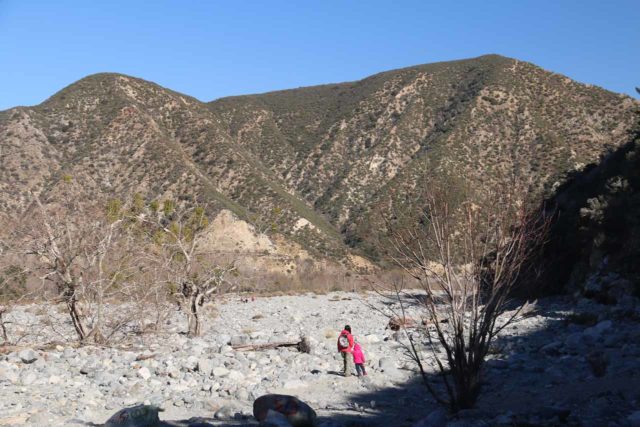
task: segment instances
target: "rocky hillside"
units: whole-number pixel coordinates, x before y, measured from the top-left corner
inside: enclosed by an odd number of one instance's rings
[[[573,174],[546,204],[558,214],[542,261],[548,266],[546,282],[553,289],[579,290],[603,303],[618,303],[631,293],[640,296],[640,201],[640,127],[631,141],[605,156],[596,164],[590,165],[582,171]]]
[[[148,200],[172,197],[207,205],[213,214],[224,209],[269,235],[277,234],[316,255],[342,259],[352,252],[375,257],[371,230],[376,228],[373,213],[417,192],[424,180],[462,181],[480,196],[483,188],[498,184],[503,172],[515,167],[534,184],[542,196],[551,194],[572,171],[578,171],[608,151],[627,143],[640,114],[639,103],[628,97],[583,84],[517,60],[491,55],[467,60],[424,65],[382,73],[360,81],[222,99],[207,104],[142,80],[117,74],[100,74],[81,79],[38,106],[14,108],[0,113],[0,222],[18,218],[30,202],[30,193],[40,194],[44,200],[55,201],[62,182],[71,179],[80,184],[78,197],[98,200],[116,197],[126,199],[138,192]]]

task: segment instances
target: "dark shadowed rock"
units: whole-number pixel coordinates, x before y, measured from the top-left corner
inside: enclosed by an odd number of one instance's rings
[[[270,412],[276,412],[284,415],[292,427],[315,427],[317,417],[315,411],[310,406],[293,396],[285,395],[269,394],[260,397],[256,399],[253,405],[253,414],[256,419],[261,422],[267,422]]]
[[[636,411],[627,417],[628,424],[632,427],[640,427],[640,410]]]
[[[445,410],[441,409],[437,409],[429,414],[427,417],[419,421],[412,426],[414,427],[445,427],[447,424],[447,414]]]
[[[157,407],[149,405],[139,405],[133,407],[122,409],[109,418],[103,427],[158,427],[160,422],[158,414],[161,409]]]

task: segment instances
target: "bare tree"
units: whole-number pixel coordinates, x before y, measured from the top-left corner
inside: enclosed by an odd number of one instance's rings
[[[209,223],[204,207],[178,207],[173,201],[165,201],[162,208],[152,205],[151,214],[144,222],[151,226],[149,235],[154,242],[158,265],[165,273],[170,292],[177,301],[181,310],[187,315],[188,335],[192,337],[201,335],[202,323],[201,309],[207,301],[211,301],[216,293],[232,290],[233,286],[228,278],[238,273],[234,262],[224,265],[216,262],[215,254],[207,249],[205,240]]]
[[[40,279],[44,296],[51,287],[55,292],[54,302],[61,302],[65,304],[77,338],[81,342],[107,343],[125,322],[121,319],[114,324],[108,323],[104,305],[111,299],[122,301],[118,297],[127,293],[126,281],[135,268],[134,258],[126,238],[121,203],[116,200],[111,200],[106,208],[94,206],[90,207],[71,201],[66,204],[43,204],[38,197],[34,197],[35,207],[28,223],[22,229],[22,235],[17,237],[26,247],[26,254],[30,256],[29,265]]]
[[[8,326],[11,322],[6,317],[15,305],[28,295],[26,284],[26,272],[16,264],[12,263],[6,264],[0,261],[0,338],[2,338],[0,345],[10,345],[12,341],[9,336]],[[0,251],[0,257],[4,258],[1,249]]]
[[[548,222],[538,211],[528,211],[527,189],[514,184],[509,186],[494,188],[486,193],[482,203],[464,199],[452,203],[448,188],[436,189],[431,185],[409,216],[411,222],[387,221],[389,256],[404,272],[418,283],[423,292],[417,295],[404,289],[401,284],[394,283],[393,296],[400,304],[400,312],[395,314],[404,319],[407,301],[418,305],[423,316],[423,327],[407,333],[409,354],[416,363],[426,386],[437,401],[448,406],[453,411],[473,407],[480,392],[482,370],[490,346],[498,333],[515,320],[521,311],[524,302],[516,303],[515,310],[504,316],[514,287],[545,236]],[[426,370],[420,344],[425,344],[440,375],[431,378]],[[445,393],[434,387],[433,378],[441,379]],[[438,345],[444,350],[445,358],[438,356]],[[406,333],[405,322],[400,322]]]

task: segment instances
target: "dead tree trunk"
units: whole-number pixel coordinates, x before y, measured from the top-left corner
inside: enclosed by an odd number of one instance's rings
[[[271,343],[259,344],[248,344],[232,346],[233,349],[237,351],[259,351],[287,347],[294,347],[299,351],[305,353],[311,353],[312,349],[311,344],[307,336],[301,337],[300,341],[287,341]]]
[[[9,343],[8,333],[6,327],[5,320],[4,322],[3,316],[7,311],[8,310],[4,307],[0,307],[0,330],[2,335],[2,339],[3,339],[2,345],[8,345]]]
[[[192,285],[186,285],[189,289],[185,296],[188,298],[188,306],[186,312],[188,320],[188,337],[196,337],[201,335],[200,307],[204,304],[204,296],[196,285],[190,284]]]
[[[86,329],[82,320],[78,303],[77,298],[74,293],[66,299],[66,302],[69,314],[72,320],[73,325],[79,340],[81,342],[85,340],[87,336]]]

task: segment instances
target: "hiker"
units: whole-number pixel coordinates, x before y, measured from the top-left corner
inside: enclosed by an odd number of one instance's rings
[[[337,347],[343,358],[343,374],[346,378],[350,376],[352,372],[352,355],[353,347],[354,343],[350,325],[346,325],[343,330],[340,334],[338,338]]]
[[[365,357],[361,346],[359,342],[355,342],[353,348],[353,358],[356,370],[356,373],[358,377],[367,375],[364,365],[365,361]]]

